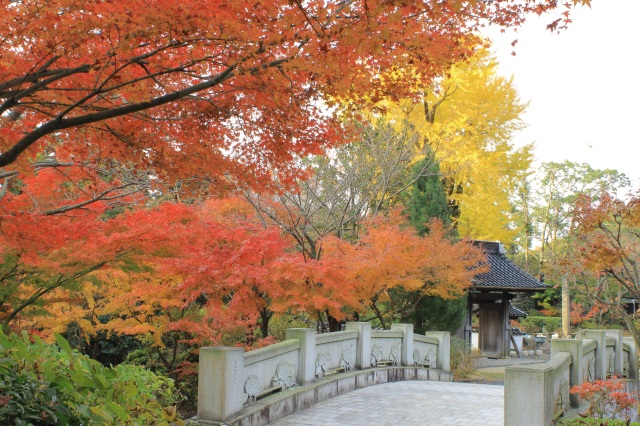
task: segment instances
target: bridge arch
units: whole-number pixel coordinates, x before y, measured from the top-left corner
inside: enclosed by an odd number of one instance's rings
[[[317,335],[314,329],[288,329],[285,341],[247,352],[241,348],[221,347],[207,347],[200,350],[197,423],[243,424],[260,425],[269,423],[332,397],[358,389],[383,383],[408,380],[453,381],[450,371],[450,336],[448,332],[428,332],[423,335],[414,334],[412,324],[394,324],[390,330],[372,330],[370,323],[348,322],[345,331]]]

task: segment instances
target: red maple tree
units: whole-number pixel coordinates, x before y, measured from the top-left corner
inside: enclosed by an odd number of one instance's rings
[[[446,69],[451,62],[471,54],[478,41],[473,33],[488,22],[504,26],[520,25],[527,13],[559,12],[589,0],[403,1],[284,1],[208,0],[204,1],[128,0],[124,1],[28,0],[17,2],[7,0],[1,5],[0,35],[0,178],[11,178],[33,167],[33,161],[57,167],[104,167],[107,160],[145,170],[157,180],[206,179],[217,190],[240,182],[261,187],[277,176],[285,180],[298,172],[295,159],[342,142],[335,122],[336,109],[327,111],[322,105],[337,106],[341,99],[359,98],[361,103],[372,103],[384,97],[404,97]],[[400,79],[388,77],[407,69],[417,70]]]

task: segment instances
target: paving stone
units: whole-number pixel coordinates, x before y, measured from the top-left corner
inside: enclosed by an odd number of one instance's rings
[[[334,425],[347,426],[380,425],[474,425],[502,425],[504,416],[504,387],[496,385],[468,384],[464,383],[423,381],[404,381],[377,385],[353,391],[319,403],[304,411],[287,416],[272,424],[279,426],[297,426],[302,424],[314,426]]]

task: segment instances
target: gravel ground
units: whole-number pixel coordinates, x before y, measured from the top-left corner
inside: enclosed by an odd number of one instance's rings
[[[497,359],[482,357],[477,361],[476,365],[478,369],[509,366],[512,365],[533,364],[547,362],[550,358],[550,343],[546,342],[541,347],[537,348],[543,350],[543,355],[539,356],[526,356],[522,358],[515,358]]]
[[[504,377],[505,367],[514,365],[537,364],[547,362],[550,358],[550,350],[548,345],[542,345],[543,355],[519,358],[510,358],[500,359],[481,357],[476,360],[476,372],[467,378],[456,378],[456,382],[498,385],[504,385]]]

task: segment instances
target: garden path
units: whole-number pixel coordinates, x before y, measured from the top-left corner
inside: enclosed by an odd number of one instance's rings
[[[503,425],[504,413],[504,387],[500,385],[428,381],[406,381],[381,384],[353,391],[319,403],[309,409],[287,416],[271,424],[275,426],[355,426],[374,425],[378,426],[393,425],[411,426],[416,425],[471,425]]]

